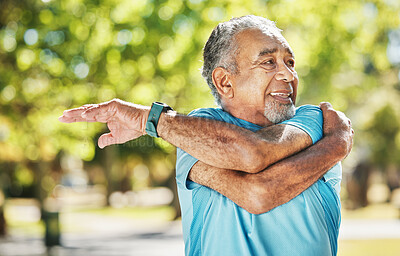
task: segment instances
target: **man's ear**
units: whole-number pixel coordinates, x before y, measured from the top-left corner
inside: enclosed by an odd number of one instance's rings
[[[232,86],[231,75],[229,71],[222,67],[218,67],[213,70],[212,75],[213,82],[218,92],[221,96],[221,97],[228,98],[233,98],[234,96],[234,92]]]

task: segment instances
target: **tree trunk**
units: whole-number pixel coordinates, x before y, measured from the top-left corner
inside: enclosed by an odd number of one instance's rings
[[[107,205],[110,205],[109,200],[111,193],[115,191],[117,186],[116,186],[112,171],[112,168],[115,163],[115,161],[117,161],[116,151],[115,146],[109,146],[104,148],[101,152],[102,156],[101,162],[104,169],[106,180],[107,178],[107,195],[106,202],[107,200]]]
[[[2,206],[0,206],[0,237],[4,237],[6,234],[6,222],[4,216],[4,207]]]
[[[370,174],[371,174],[372,168],[371,164],[367,162],[360,162],[356,167],[354,171],[351,175],[346,185],[348,192],[349,198],[352,204],[350,208],[356,209],[362,207],[364,207],[368,205],[367,193],[368,189],[368,182]]]
[[[42,189],[41,183],[42,179],[47,175],[49,175],[50,169],[49,164],[45,162],[34,163],[35,174],[36,180],[35,184],[37,185],[36,192],[36,197],[40,204],[42,215],[42,219],[45,225],[45,234],[44,239],[45,245],[49,247],[54,246],[61,245],[60,240],[61,234],[60,230],[59,215],[59,208],[56,204],[56,200],[49,200],[47,197],[47,192]]]

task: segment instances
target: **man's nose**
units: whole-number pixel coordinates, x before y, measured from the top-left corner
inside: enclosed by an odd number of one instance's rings
[[[275,76],[277,80],[282,80],[286,82],[291,82],[293,81],[295,77],[295,73],[285,64],[280,64],[278,68],[278,71]]]

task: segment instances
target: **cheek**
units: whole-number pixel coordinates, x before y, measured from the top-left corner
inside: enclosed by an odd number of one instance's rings
[[[298,80],[296,75],[296,78],[293,83],[293,101],[294,105],[296,102],[297,92],[298,84]]]

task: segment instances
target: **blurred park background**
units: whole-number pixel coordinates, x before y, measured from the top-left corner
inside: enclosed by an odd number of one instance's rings
[[[400,0],[347,1],[291,0],[161,0],[0,0],[0,235],[0,255],[71,255],[61,249],[45,252],[44,245],[68,244],[75,247],[74,256],[79,254],[79,240],[91,245],[92,250],[113,239],[115,243],[104,255],[154,255],[145,252],[133,254],[112,251],[119,246],[143,243],[155,252],[155,244],[147,243],[152,239],[159,241],[159,255],[184,255],[179,220],[180,214],[176,194],[174,172],[175,148],[164,141],[146,136],[134,141],[100,150],[96,145],[98,136],[106,131],[105,125],[92,123],[62,124],[57,119],[65,109],[116,98],[147,105],[155,101],[165,102],[181,113],[187,113],[194,108],[214,106],[213,99],[200,73],[203,46],[211,31],[219,23],[237,15],[256,14],[276,21],[295,52],[300,80],[298,104],[317,104],[321,101],[330,101],[336,109],[343,111],[351,118],[356,133],[353,151],[343,164],[342,203],[343,219],[339,245],[339,255],[400,255],[400,71]],[[174,240],[178,252],[166,251]]]

